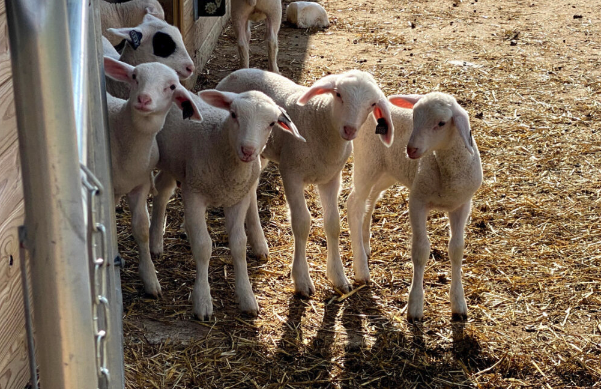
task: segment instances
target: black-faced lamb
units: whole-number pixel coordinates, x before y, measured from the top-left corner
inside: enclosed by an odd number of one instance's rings
[[[409,189],[409,215],[412,231],[411,257],[414,270],[408,301],[407,316],[410,321],[422,319],[423,315],[423,277],[430,250],[426,227],[427,213],[433,209],[444,210],[449,214],[450,228],[449,255],[452,267],[452,277],[450,291],[451,310],[454,319],[463,319],[467,317],[467,309],[461,279],[461,269],[464,247],[464,228],[470,214],[472,198],[482,181],[482,170],[479,152],[471,133],[468,114],[451,95],[436,92],[424,95],[390,96],[391,103],[408,109],[393,107],[392,114],[396,140],[392,147],[385,148],[371,138],[369,133],[377,124],[372,116],[365,124],[355,143],[354,152],[353,189],[348,199],[348,216],[354,260],[355,281],[362,283],[370,281],[368,262],[371,217],[380,194],[393,184],[400,183]]]
[[[306,143],[296,142],[280,133],[275,133],[263,152],[262,157],[278,163],[284,186],[286,198],[290,208],[292,228],[295,244],[292,275],[296,293],[306,296],[313,294],[315,290],[306,259],[306,246],[311,223],[310,214],[305,202],[304,189],[307,184],[317,184],[324,214],[324,224],[327,241],[327,277],[339,291],[346,292],[351,291],[351,285],[347,278],[340,258],[339,245],[340,227],[338,201],[342,170],[352,150],[352,142],[370,113],[374,113],[387,129],[382,131],[380,139],[387,147],[392,144],[394,131],[388,101],[370,74],[356,70],[337,75],[329,75],[317,81],[310,87],[301,86],[286,78],[276,74],[255,69],[243,69],[232,73],[218,84],[217,89],[238,92],[249,90],[259,90],[273,98],[276,103],[285,108],[303,136],[307,139]],[[257,204],[251,204],[251,212],[257,213]],[[371,128],[368,135],[375,138],[374,132]]]

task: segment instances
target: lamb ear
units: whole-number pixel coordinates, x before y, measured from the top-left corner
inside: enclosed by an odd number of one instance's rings
[[[149,12],[148,11],[148,7],[146,10],[147,12],[144,17],[142,23],[147,23],[159,20],[160,21],[161,19],[155,16],[155,13]]]
[[[453,119],[455,126],[459,132],[459,134],[464,142],[466,147],[470,153],[470,154],[474,154],[473,144],[472,140],[471,131],[468,112],[464,109],[455,101],[451,108],[453,115]]]
[[[423,97],[423,95],[413,94],[408,95],[397,95],[389,96],[388,99],[392,104],[399,107],[404,108],[412,109],[415,104]]]
[[[390,147],[394,140],[394,127],[390,111],[388,104],[389,104],[385,98],[381,98],[377,103],[373,111],[374,116],[377,120],[378,124],[376,128],[376,133],[380,135],[380,139],[386,147]]]
[[[162,12],[159,11],[155,6],[151,5],[151,6],[145,8],[146,15],[147,14],[149,14],[161,19]]]
[[[183,119],[189,119],[193,121],[201,122],[203,119],[201,115],[198,107],[192,98],[191,93],[181,85],[178,85],[175,90],[173,96],[173,100],[176,105],[182,110],[183,115]]]
[[[326,93],[333,93],[335,89],[335,82],[339,75],[329,75],[317,81],[298,99],[297,104],[303,106],[312,98],[318,95]]]
[[[198,92],[198,96],[202,99],[208,104],[218,108],[224,109],[229,111],[232,102],[234,98],[235,94],[227,92],[223,92],[216,90],[206,90]]]
[[[285,110],[281,107],[279,107],[281,114],[278,119],[278,123],[280,127],[284,130],[289,132],[298,139],[304,142],[307,140],[302,136],[300,134],[297,128]]]
[[[105,74],[109,77],[117,81],[124,82],[131,84],[134,84],[135,82],[132,77],[134,69],[134,67],[130,65],[107,56],[104,56],[104,66]]]
[[[107,31],[117,37],[123,38],[131,45],[133,49],[137,49],[147,38],[149,34],[145,34],[142,28],[141,29],[142,25],[134,28],[108,28]],[[148,14],[145,16],[154,16]]]

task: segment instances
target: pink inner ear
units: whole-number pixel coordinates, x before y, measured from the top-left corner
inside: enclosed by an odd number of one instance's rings
[[[190,100],[182,96],[177,96],[176,98],[175,96],[176,101],[180,103],[182,103],[186,101],[188,101]]]
[[[398,97],[394,97],[394,98],[389,99],[390,103],[391,103],[396,106],[403,108],[413,109],[414,104],[402,98]]]
[[[390,131],[386,134],[380,135],[384,141],[387,146],[390,146],[392,142],[392,132]]]
[[[282,121],[278,121],[278,124],[283,128],[289,131],[293,131],[292,130],[287,124]]]
[[[117,61],[110,58],[105,57],[104,62],[105,73],[114,78],[121,81],[129,81],[129,76],[128,71],[124,65]]]
[[[380,108],[378,107],[376,107],[373,112],[374,112],[374,117],[375,115],[376,120],[384,117],[384,116]]]
[[[318,95],[331,92],[334,90],[331,88],[314,88],[316,89],[311,89],[304,95],[299,99],[299,103],[305,104],[312,98]]]

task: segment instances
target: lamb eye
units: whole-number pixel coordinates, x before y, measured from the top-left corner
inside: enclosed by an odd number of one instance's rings
[[[175,90],[176,87],[173,83],[170,87],[171,90]]]
[[[376,105],[376,103],[374,103],[370,106],[375,107]]]
[[[442,121],[437,124],[441,127],[443,127],[446,123],[444,121]]]
[[[341,98],[341,94],[337,92],[336,95],[337,97]]]
[[[270,123],[270,125],[272,128],[275,124],[275,122],[271,122],[273,123]]]
[[[132,74],[132,79],[135,80],[136,80],[136,74]]]
[[[236,119],[237,115],[233,112],[231,112],[231,117],[234,119]]]

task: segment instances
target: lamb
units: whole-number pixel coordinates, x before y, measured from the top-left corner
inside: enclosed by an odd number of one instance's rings
[[[109,28],[108,32],[127,41],[119,60],[133,66],[149,62],[158,62],[166,65],[175,70],[181,82],[191,77],[195,69],[194,63],[190,57],[185,47],[182,36],[178,29],[152,15],[145,15],[141,24],[135,27],[117,28],[118,29]],[[116,97],[126,99],[129,94],[129,85],[107,79],[106,86],[107,91]],[[110,51],[103,39],[104,55],[114,57],[115,50]]]
[[[315,288],[310,276],[305,251],[311,223],[304,196],[304,187],[309,184],[317,184],[324,213],[324,222],[327,240],[327,277],[340,292],[350,292],[351,285],[345,275],[339,252],[339,237],[340,233],[338,201],[342,170],[352,150],[352,142],[371,111],[381,121],[380,138],[386,147],[392,144],[394,131],[388,101],[370,74],[355,70],[338,75],[329,75],[315,82],[310,88],[298,85],[282,76],[256,69],[243,69],[232,73],[217,85],[217,89],[235,92],[250,90],[259,90],[272,97],[277,104],[285,108],[303,136],[307,139],[306,143],[292,142],[290,138],[276,132],[261,156],[279,164],[286,197],[290,208],[295,247],[291,274],[297,295],[308,296],[314,293]],[[253,203],[248,214],[257,213],[257,205]],[[368,136],[375,136],[371,129]]]
[[[244,231],[244,219],[252,197],[256,205],[256,192],[260,171],[259,156],[275,126],[294,136],[283,135],[292,139],[303,139],[284,111],[263,93],[252,91],[240,94],[206,90],[199,93],[199,97],[208,104],[202,103],[204,121],[200,124],[183,122],[173,110],[168,116],[164,128],[157,137],[160,155],[157,167],[161,170],[154,181],[159,195],[154,197],[152,219],[150,231],[151,252],[158,257],[162,252],[166,205],[176,185],[176,181],[180,181],[184,208],[186,230],[196,264],[197,272],[193,293],[193,314],[201,320],[208,320],[213,312],[208,276],[208,268],[212,244],[206,225],[205,212],[208,206],[223,206],[225,210],[225,223],[234,264],[236,283],[236,294],[242,311],[256,317],[259,309],[248,277],[246,265],[246,235]],[[251,244],[256,255],[263,256],[267,254],[267,243],[257,215],[257,219],[248,223],[248,230]]]
[[[158,0],[132,0],[121,3],[112,3],[102,0],[98,2],[101,19],[101,24],[103,35],[108,28],[119,28],[135,26],[139,25],[146,14],[150,14],[162,20],[165,18],[163,9]],[[112,45],[116,45],[121,42],[116,37],[107,36]]]
[[[105,36],[102,36],[103,54],[105,57],[109,57],[116,60],[119,60],[120,55],[114,47],[110,42]]]
[[[328,16],[325,9],[319,4],[314,2],[296,1],[297,2],[290,3],[286,9],[286,18],[288,22],[300,28],[313,28],[311,27],[325,28],[329,26]]]
[[[250,21],[255,21],[266,20],[266,34],[265,39],[268,45],[268,69],[273,72],[279,73],[279,69],[277,64],[278,42],[278,35],[280,27],[282,14],[282,6],[280,0],[231,0],[231,16],[233,28],[237,39],[240,61],[240,68],[249,68],[249,48],[251,35],[250,26]]]
[[[159,158],[156,134],[161,130],[167,114],[175,102],[183,112],[183,117],[200,121],[202,118],[191,94],[179,83],[177,75],[173,70],[164,65],[157,63],[142,64],[134,67],[105,56],[104,65],[106,74],[116,80],[129,83],[131,87],[129,99],[123,100],[107,94],[107,103],[109,116],[112,174],[115,200],[116,204],[122,196],[126,195],[132,214],[132,225],[133,235],[139,248],[140,261],[139,270],[146,294],[157,297],[162,293],[150,255],[148,230],[149,224],[146,200],[152,185],[152,177],[151,173]]]
[[[450,95],[436,92],[425,95],[402,95],[388,97],[392,104],[413,110],[396,108],[392,110],[396,140],[392,148],[386,149],[373,140],[366,132],[375,126],[375,120],[372,116],[365,124],[355,144],[353,177],[354,187],[348,199],[348,216],[354,260],[355,281],[362,283],[369,282],[370,278],[367,258],[370,254],[369,242],[371,217],[378,198],[385,189],[398,182],[410,189],[409,202],[409,214],[413,236],[411,254],[414,270],[408,302],[407,316],[409,321],[423,319],[423,276],[430,249],[426,226],[427,212],[433,208],[448,212],[450,223],[449,257],[452,265],[452,278],[450,290],[451,311],[454,319],[459,320],[467,318],[467,310],[461,278],[461,268],[464,246],[464,228],[470,214],[472,197],[482,183],[482,168],[478,149],[471,135],[468,113]]]

